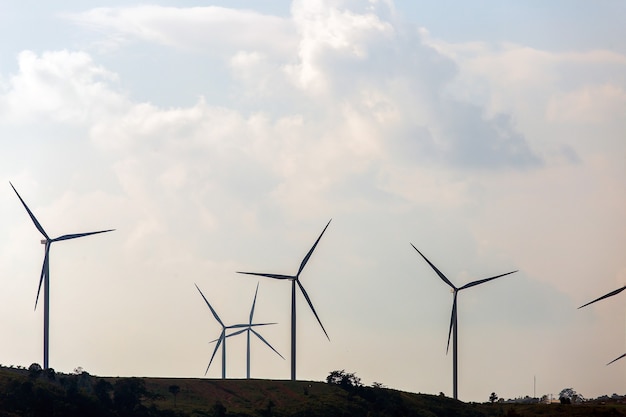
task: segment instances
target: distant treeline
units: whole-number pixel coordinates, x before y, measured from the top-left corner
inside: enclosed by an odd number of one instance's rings
[[[146,390],[144,380],[139,378],[121,378],[112,383],[103,378],[92,377],[86,372],[75,374],[56,374],[53,369],[43,370],[39,365],[33,364],[27,369],[3,368],[0,379],[0,416],[59,416],[76,417],[151,416],[185,416],[185,414],[176,413],[171,410],[160,410],[155,407],[147,407],[142,404],[151,394]]]

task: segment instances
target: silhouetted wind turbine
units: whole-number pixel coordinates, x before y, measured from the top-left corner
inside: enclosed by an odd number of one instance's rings
[[[248,326],[243,329],[226,336],[227,337],[235,336],[247,331],[247,373],[246,375],[247,379],[250,379],[250,356],[251,358],[250,349],[250,333],[252,333],[283,359],[286,359],[256,331],[253,328],[253,318],[258,290],[259,285],[257,282],[257,285],[253,302],[250,313]],[[275,324],[273,323],[267,323],[270,324]]]
[[[447,353],[449,349],[451,335],[453,335],[453,398],[458,400],[458,354],[457,311],[457,300],[458,292],[465,289],[511,274],[517,272],[517,270],[509,272],[492,277],[474,281],[457,288],[440,270],[435,267],[412,243],[411,245],[431,267],[444,282],[452,289],[454,294],[450,325],[446,353]]]
[[[226,332],[228,329],[245,328],[256,326],[262,326],[276,323],[268,323],[254,324],[250,323],[246,324],[238,324],[227,326],[226,327],[216,312],[210,304],[202,292],[196,284],[194,284],[198,290],[215,318],[222,327],[222,330],[208,365],[205,372],[205,376],[208,371],[216,353],[221,344],[222,346],[222,379],[226,379]]]
[[[54,242],[73,239],[91,235],[113,231],[114,229],[83,233],[62,235],[56,238],[50,238],[34,215],[19,194],[11,182],[11,186],[20,200],[36,227],[45,239],[40,242],[45,245],[45,251],[43,264],[38,289],[35,305],[36,309],[41,288],[43,283],[44,289],[44,369],[49,369],[49,255],[51,244]]]
[[[283,280],[292,280],[291,332],[291,380],[296,380],[296,285],[298,286],[302,294],[305,298],[310,308],[325,334],[328,340],[330,340],[328,335],[319,317],[314,308],[309,296],[301,283],[299,279],[301,273],[307,263],[320,240],[330,223],[332,218],[327,224],[320,235],[302,261],[296,275],[285,275],[264,273],[248,272],[243,272],[237,271],[237,273],[260,276]]]
[[[626,285],[624,285],[624,286],[616,290],[610,292],[600,297],[581,306],[577,308],[579,309],[585,307],[596,302],[610,297],[616,295],[620,293],[626,289]],[[606,364],[609,365],[616,361],[625,357],[626,357],[626,353]]]

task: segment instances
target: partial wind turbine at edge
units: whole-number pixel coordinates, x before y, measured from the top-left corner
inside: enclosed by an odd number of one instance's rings
[[[587,306],[596,302],[610,297],[618,294],[625,290],[626,290],[626,285],[624,285],[624,286],[616,290],[610,292],[579,307],[577,308],[579,309]]]

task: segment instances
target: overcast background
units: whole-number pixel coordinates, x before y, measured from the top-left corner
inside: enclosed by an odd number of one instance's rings
[[[99,376],[203,377],[219,328],[194,286],[196,282],[227,324],[247,322],[256,284],[260,281],[255,320],[279,322],[261,332],[288,360],[284,360],[253,339],[252,377],[289,379],[289,283],[235,274],[237,270],[293,274],[329,219],[333,219],[301,278],[331,339],[325,337],[303,298],[298,294],[298,379],[324,380],[330,371],[343,368],[372,383],[413,392],[452,394],[452,356],[445,353],[452,297],[448,288],[410,246],[412,242],[457,285],[518,269],[518,273],[459,293],[460,400],[485,402],[492,391],[505,398],[532,395],[535,376],[538,397],[570,386],[587,397],[626,392],[626,360],[604,365],[626,351],[626,298],[622,294],[578,311],[576,307],[626,284],[626,50],[625,3],[621,1],[440,2],[342,1],[155,1],[150,3],[77,1],[43,2],[8,0],[0,5],[0,362],[6,366],[42,363],[42,309],[33,310],[43,254],[40,236],[8,183],[12,182],[51,236],[112,228],[116,232],[53,244],[51,252],[51,367],[68,373],[78,366]],[[227,377],[245,378],[245,337],[228,340]],[[218,356],[206,377],[220,377],[222,360]]]

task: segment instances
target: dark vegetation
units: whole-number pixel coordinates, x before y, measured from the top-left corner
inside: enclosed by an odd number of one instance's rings
[[[564,405],[487,403],[483,404],[465,403],[438,395],[414,394],[385,388],[382,384],[375,383],[371,386],[364,386],[355,374],[335,370],[328,375],[326,383],[305,381],[233,380],[142,378],[104,378],[92,376],[80,369],[71,374],[58,374],[51,370],[44,370],[34,363],[28,369],[0,368],[0,417],[27,416],[89,416],[98,417],[159,416],[172,417],[219,416],[280,417],[284,416],[321,417],[343,416],[368,417],[406,416],[427,417],[458,416],[462,417],[505,416],[626,416],[626,404],[578,404]]]

